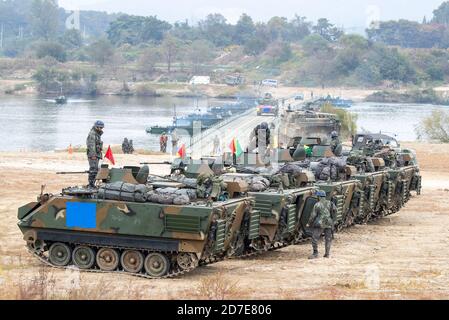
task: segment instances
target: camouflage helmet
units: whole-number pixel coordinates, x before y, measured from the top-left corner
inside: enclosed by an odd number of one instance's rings
[[[98,128],[104,128],[105,126],[104,122],[99,120],[95,122],[94,126]]]
[[[326,196],[326,192],[321,190],[319,190],[316,192],[316,196],[320,198],[325,198]]]
[[[334,138],[335,138],[339,136],[337,132],[335,131],[334,130],[331,134],[331,137]]]

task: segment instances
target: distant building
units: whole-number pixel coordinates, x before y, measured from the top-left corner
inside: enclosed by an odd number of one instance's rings
[[[206,85],[210,84],[211,79],[210,76],[193,76],[189,83],[193,85]]]

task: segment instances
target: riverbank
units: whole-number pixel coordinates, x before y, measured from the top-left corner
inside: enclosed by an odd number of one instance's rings
[[[405,103],[424,104],[445,105],[449,105],[448,92],[441,89],[437,90],[433,89],[411,89],[413,90],[399,91],[385,90],[381,91],[377,91],[371,94],[365,98],[365,102],[390,103]]]
[[[307,100],[328,95],[351,99],[355,101],[362,101],[376,91],[372,89],[354,88],[334,87],[330,88],[314,87],[265,87],[259,88],[258,86],[248,85],[236,87],[220,84],[199,85],[193,86],[186,83],[167,83],[145,82],[128,82],[127,84],[129,91],[123,92],[123,81],[97,81],[98,96],[127,96],[150,97],[202,97],[222,99],[235,99],[241,97],[257,97],[265,92],[271,92],[276,98],[291,98],[298,94],[303,94]],[[0,97],[17,96],[39,96],[35,83],[25,80],[0,80]]]
[[[193,85],[188,83],[176,82],[134,81],[125,82],[120,80],[108,79],[101,79],[96,82],[96,96],[123,96],[146,97],[178,97],[182,98],[199,97],[223,99],[236,99],[242,97],[257,97],[266,92],[271,92],[275,97],[288,99],[302,93],[306,100],[311,100],[329,95],[353,100],[357,102],[400,103],[419,103],[449,105],[449,86],[442,86],[431,89],[417,89],[412,87],[396,89],[370,88],[338,87],[294,87],[280,86],[276,88],[255,86],[250,84],[238,86],[230,86],[223,84]],[[0,96],[39,96],[37,85],[31,78],[17,79],[0,79]],[[48,96],[57,96],[56,92]]]
[[[309,261],[310,244],[289,247],[254,258],[229,260],[203,267],[179,278],[160,280],[145,280],[122,275],[83,273],[73,270],[48,269],[27,252],[20,232],[17,227],[17,208],[26,203],[35,200],[42,184],[47,184],[46,191],[56,193],[64,186],[85,184],[86,176],[56,176],[55,170],[86,170],[85,154],[0,152],[0,168],[4,184],[0,191],[0,211],[3,217],[0,223],[0,298],[8,299],[220,299],[446,299],[449,294],[449,258],[446,253],[449,239],[449,167],[441,164],[449,162],[449,145],[417,143],[403,143],[402,146],[416,149],[423,176],[423,194],[419,197],[413,197],[406,207],[397,214],[364,226],[356,226],[336,235],[330,260]],[[167,161],[167,156],[117,155],[117,163],[133,165],[143,161]],[[151,171],[163,174],[168,170],[167,166],[153,165]]]

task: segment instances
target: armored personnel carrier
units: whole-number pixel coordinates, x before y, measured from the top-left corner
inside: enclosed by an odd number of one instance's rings
[[[388,180],[385,184],[384,189],[387,195],[387,203],[384,203],[382,211],[386,214],[396,213],[409,199],[413,190],[419,195],[421,191],[421,184],[422,178],[420,172],[416,154],[411,150],[401,148],[400,144],[393,137],[383,134],[362,133],[355,136],[353,142],[353,148],[348,158],[348,162],[357,167],[358,172],[364,173],[369,172],[385,172]]]
[[[258,105],[256,109],[257,115],[258,116],[267,115],[272,115],[277,116],[279,112],[279,103],[277,99],[275,99],[271,93],[265,93],[264,97],[260,99],[257,101]]]
[[[310,110],[304,108],[299,110],[290,110],[288,109],[281,113],[280,127],[279,144],[289,148],[296,148],[303,138],[307,138],[311,137],[318,138],[324,142],[329,138],[332,131],[340,132],[341,128],[341,123],[337,116],[333,114],[323,113],[318,111]]]
[[[237,159],[232,159],[232,155],[226,154],[222,157],[201,159],[202,163],[207,163],[211,172],[217,173],[227,186],[227,191],[230,199],[249,196],[254,200],[253,212],[245,218],[241,230],[241,242],[233,253],[232,257],[245,257],[293,244],[303,237],[303,222],[301,218],[306,211],[311,211],[317,200],[315,197],[316,189],[313,185],[315,181],[314,176],[311,172],[301,169],[297,171],[290,170],[284,166],[278,167],[272,167],[262,162],[258,154],[254,153],[244,153]],[[287,150],[280,150],[278,156],[281,161],[294,161]],[[182,181],[182,177],[189,173],[181,168],[177,171],[174,167],[174,172],[181,172],[181,176],[175,179]],[[312,206],[309,201],[313,201]]]
[[[188,185],[174,181],[164,181],[148,182],[148,166],[117,169],[101,168],[97,178],[99,187],[95,190],[76,187],[66,188],[59,195],[41,194],[36,201],[21,207],[18,212],[18,225],[24,236],[28,248],[37,258],[51,266],[61,268],[72,265],[84,271],[125,273],[150,278],[173,277],[191,271],[201,264],[217,261],[239,249],[241,227],[244,217],[252,218],[254,201],[249,197],[244,196],[228,199],[223,183],[198,179],[196,186]]]
[[[317,200],[315,196],[317,189],[313,184],[315,180],[313,174],[305,170],[295,173],[275,170],[262,173],[229,173],[222,175],[223,179],[228,185],[237,182],[243,182],[247,184],[247,195],[254,198],[255,203],[254,208],[260,215],[260,219],[252,221],[252,228],[253,232],[249,233],[245,246],[241,247],[245,250],[239,253],[239,256],[245,256],[263,252],[269,250],[278,249],[295,243],[303,238],[303,233],[305,224],[302,218],[306,212],[309,217],[313,206]]]

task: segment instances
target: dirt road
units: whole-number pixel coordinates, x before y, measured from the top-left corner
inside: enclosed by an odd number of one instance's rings
[[[55,170],[85,170],[84,155],[78,154],[71,156],[65,154],[43,153],[28,154],[14,153],[0,153],[0,215],[0,298],[53,299],[113,299],[117,298],[132,299],[188,299],[192,298],[259,299],[307,299],[316,298],[331,299],[370,298],[393,299],[416,298],[440,299],[449,297],[449,153],[449,145],[406,144],[417,149],[424,177],[423,195],[414,197],[400,213],[368,225],[353,227],[337,235],[333,248],[333,259],[312,261],[306,260],[311,249],[309,244],[290,247],[255,258],[246,260],[229,260],[199,269],[183,277],[169,280],[146,280],[120,275],[80,273],[76,270],[68,271],[55,270],[44,267],[27,253],[18,228],[16,214],[18,207],[34,199],[39,192],[40,185],[46,183],[48,192],[58,192],[63,186],[83,184],[84,176],[55,176]],[[163,156],[130,156],[116,155],[119,164],[132,163],[149,160],[163,161]],[[156,167],[152,170],[164,171],[164,167]]]

